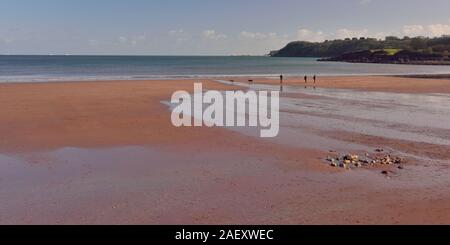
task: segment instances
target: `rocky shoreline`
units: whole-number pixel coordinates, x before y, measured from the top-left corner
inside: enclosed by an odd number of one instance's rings
[[[394,75],[394,77],[412,78],[427,79],[443,79],[445,80],[450,79],[450,74],[414,74],[410,75]]]
[[[404,50],[398,52],[394,54],[390,54],[384,50],[374,51],[366,50],[362,51],[347,53],[339,56],[328,58],[319,59],[318,61],[335,62],[362,63],[394,64],[415,65],[450,65],[450,59],[441,55],[437,54],[430,54],[419,52],[410,51]]]

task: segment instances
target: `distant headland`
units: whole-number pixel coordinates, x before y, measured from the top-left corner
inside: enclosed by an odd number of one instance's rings
[[[421,37],[406,37],[400,38],[392,36],[387,37],[383,40],[379,40],[374,38],[351,38],[336,40],[327,40],[323,42],[317,42],[297,41],[289,43],[283,48],[279,50],[270,52],[269,56],[276,57],[320,57],[319,61],[331,61],[361,63],[376,63],[399,64],[443,65],[450,65],[449,52],[450,54],[450,36],[445,36],[435,38]]]

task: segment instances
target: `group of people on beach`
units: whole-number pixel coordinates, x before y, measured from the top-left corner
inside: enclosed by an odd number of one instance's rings
[[[283,75],[280,75],[280,83],[283,83],[284,77]],[[308,83],[308,76],[306,75],[305,74],[304,79],[305,83]],[[313,78],[314,84],[315,84],[317,79],[316,75],[314,75]]]

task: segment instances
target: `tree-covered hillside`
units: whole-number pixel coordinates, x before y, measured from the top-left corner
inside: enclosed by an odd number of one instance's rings
[[[372,38],[357,38],[341,40],[335,40],[320,42],[312,42],[300,41],[292,42],[280,50],[271,52],[270,55],[276,57],[334,57],[349,53],[370,50],[384,50],[392,54],[392,55],[399,51],[405,50],[418,52],[426,54],[433,54],[447,56],[450,51],[450,36],[442,36],[444,37],[434,38],[418,37],[412,38],[406,37],[402,38],[392,37],[388,37],[384,40],[379,40]]]

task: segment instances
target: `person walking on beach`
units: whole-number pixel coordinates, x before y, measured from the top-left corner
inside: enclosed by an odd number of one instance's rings
[[[308,79],[306,75],[305,75],[304,79],[305,83],[307,83],[307,79]]]
[[[316,77],[317,79],[316,75],[313,76],[314,84],[316,84]]]
[[[280,75],[280,83],[282,84],[283,83],[283,79],[284,79],[283,75]]]

